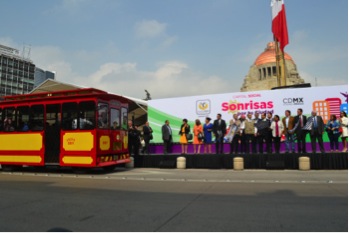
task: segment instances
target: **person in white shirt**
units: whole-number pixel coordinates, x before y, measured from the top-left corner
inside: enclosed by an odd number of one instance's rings
[[[277,115],[274,116],[274,121],[272,122],[270,127],[272,131],[272,135],[274,140],[274,143],[275,153],[280,153],[280,145],[281,137],[283,133],[284,127],[283,123],[280,121],[280,117]]]

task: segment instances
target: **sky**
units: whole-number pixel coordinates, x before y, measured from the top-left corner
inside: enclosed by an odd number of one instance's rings
[[[0,9],[0,43],[20,50],[25,57],[29,56],[36,66],[43,69],[56,72],[56,80],[86,87],[92,87],[127,96],[145,99],[147,90],[154,99],[184,96],[239,92],[244,79],[255,60],[264,50],[268,42],[272,41],[270,0],[109,0],[1,0]],[[327,86],[348,84],[348,0],[285,0],[289,37],[289,43],[284,50],[293,58],[301,78],[315,86]]]

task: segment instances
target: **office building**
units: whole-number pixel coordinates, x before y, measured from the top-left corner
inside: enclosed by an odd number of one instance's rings
[[[36,67],[35,66],[34,83],[34,88],[39,86],[40,84],[49,79],[54,80],[55,78],[55,73],[50,71],[46,71],[40,68]]]
[[[0,45],[0,96],[11,95],[23,94],[28,93],[34,88],[34,80],[35,66],[29,58],[25,58],[19,55],[19,50],[2,45]]]

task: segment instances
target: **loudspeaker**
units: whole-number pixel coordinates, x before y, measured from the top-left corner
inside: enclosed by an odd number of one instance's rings
[[[161,161],[159,164],[159,168],[176,168],[176,161],[172,161],[168,160],[170,161]]]

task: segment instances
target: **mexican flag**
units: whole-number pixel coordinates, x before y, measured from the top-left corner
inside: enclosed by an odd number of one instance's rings
[[[284,47],[289,43],[288,38],[288,34],[286,16],[284,1],[285,0],[271,0],[272,18],[272,31],[275,37],[280,44],[280,47],[281,51],[284,51]]]

